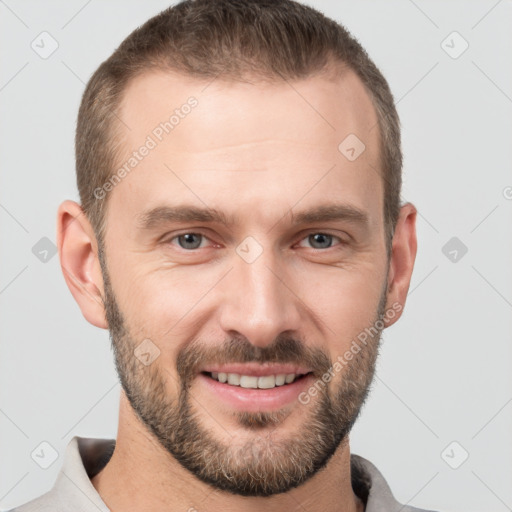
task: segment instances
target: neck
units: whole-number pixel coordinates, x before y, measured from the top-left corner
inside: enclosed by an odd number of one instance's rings
[[[122,512],[126,510],[142,510],[149,512],[172,510],[220,512],[227,510],[241,510],[249,512],[258,512],[263,509],[267,512],[295,511],[322,512],[329,510],[340,512],[364,512],[364,505],[353,491],[351,483],[349,438],[342,442],[326,467],[302,485],[285,493],[268,497],[246,497],[215,490],[195,477],[168,454],[145,428],[136,416],[123,393],[121,393],[119,424],[115,450],[110,460],[103,470],[90,480],[111,512]]]

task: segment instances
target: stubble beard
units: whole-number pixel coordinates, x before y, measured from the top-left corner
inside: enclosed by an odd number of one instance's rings
[[[265,497],[286,492],[301,485],[325,467],[340,445],[347,437],[367,398],[373,378],[378,354],[381,331],[344,366],[336,388],[334,379],[306,405],[297,403],[292,407],[270,412],[233,411],[233,417],[239,426],[236,434],[227,432],[227,425],[215,425],[223,437],[230,438],[225,442],[212,430],[207,429],[202,418],[206,413],[206,408],[197,403],[191,392],[192,383],[197,376],[197,361],[205,363],[206,354],[216,354],[203,343],[192,343],[185,346],[177,357],[174,379],[179,379],[179,396],[170,396],[168,383],[174,376],[156,361],[147,367],[133,355],[138,342],[130,334],[113,292],[101,248],[100,259],[104,281],[104,302],[117,371],[122,387],[131,406],[141,422],[169,455],[201,481],[217,489],[235,495]],[[293,338],[279,336],[272,345],[264,348],[255,347],[245,339],[231,339],[223,347],[223,354],[228,361],[249,362],[296,362],[314,368],[318,380],[333,365],[329,358],[321,349],[308,349]],[[287,438],[283,437],[279,427],[292,413],[299,422]],[[374,320],[380,320],[385,312],[386,291],[384,286]]]

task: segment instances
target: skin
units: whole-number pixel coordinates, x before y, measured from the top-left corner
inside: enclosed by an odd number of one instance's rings
[[[132,129],[121,131],[126,156],[142,145],[151,131],[192,95],[199,103],[109,194],[102,268],[93,229],[77,203],[65,200],[58,210],[58,249],[65,279],[86,320],[98,327],[111,330],[122,385],[116,449],[108,465],[91,481],[111,510],[248,510],[362,511],[364,506],[351,488],[349,433],[371,383],[380,334],[361,350],[306,406],[296,401],[279,411],[244,414],[220,402],[196,377],[201,365],[215,361],[259,360],[298,361],[313,367],[318,376],[349,348],[352,340],[394,304],[402,308],[385,321],[385,328],[397,321],[403,311],[417,250],[414,204],[403,204],[395,231],[391,260],[386,258],[383,212],[383,187],[379,167],[377,116],[367,93],[355,74],[349,71],[335,78],[313,76],[292,84],[214,81],[210,83],[172,73],[149,72],[129,83],[119,116]],[[140,229],[139,214],[155,206],[183,204],[214,208],[237,218],[232,226],[202,222],[163,223],[145,231]],[[333,202],[349,204],[364,211],[369,219],[365,226],[345,219],[292,225],[290,213]],[[352,163],[339,152],[338,145],[351,132],[364,142],[366,150]],[[161,353],[147,368],[133,356],[133,348],[149,338]],[[263,250],[256,260],[248,264],[235,250],[250,235]],[[199,249],[180,248],[178,235],[201,233]],[[174,449],[200,463],[203,473],[191,471],[172,453]],[[269,478],[266,487],[241,474],[246,467]],[[237,476],[231,489],[220,487],[227,467]],[[338,437],[325,435],[321,426],[347,425]],[[310,239],[314,233],[332,234],[331,244]],[[273,474],[275,466],[288,469],[291,479]],[[314,460],[324,465],[306,473],[305,468]],[[178,420],[188,427],[175,437]],[[278,350],[285,341],[291,342],[289,352]],[[187,446],[195,429],[202,436]],[[290,452],[298,457],[295,465],[289,459]]]

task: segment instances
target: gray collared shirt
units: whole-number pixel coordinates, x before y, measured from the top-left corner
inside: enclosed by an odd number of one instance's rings
[[[67,446],[62,467],[52,488],[41,496],[11,510],[11,512],[110,512],[91,482],[90,479],[106,465],[112,454],[115,446],[115,439],[107,439],[85,438],[76,436],[71,439]],[[386,481],[378,469],[369,460],[351,453],[351,464],[352,484],[354,491],[362,500],[365,504],[365,512],[435,512],[403,505],[395,499]]]

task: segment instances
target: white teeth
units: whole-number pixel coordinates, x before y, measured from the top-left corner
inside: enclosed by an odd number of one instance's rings
[[[276,386],[281,386],[285,384],[286,376],[285,374],[280,374],[275,376],[275,382]]]
[[[241,376],[237,374],[233,373],[229,373],[227,377],[228,377],[227,382],[232,385],[241,385]]]
[[[252,388],[257,389],[258,387],[258,377],[254,376],[240,376],[239,379],[239,383],[241,387],[246,388]]]
[[[295,374],[287,374],[285,380],[285,381],[287,384],[292,383],[295,379]]]
[[[258,380],[257,387],[261,389],[270,389],[275,387],[276,385],[276,380],[275,376],[271,375],[267,376],[263,376],[258,378]]]
[[[222,383],[227,383],[231,385],[238,386],[249,389],[272,389],[274,387],[292,383],[299,376],[296,374],[283,374],[263,376],[259,377],[253,376],[242,375],[234,373],[212,372],[210,377]]]

